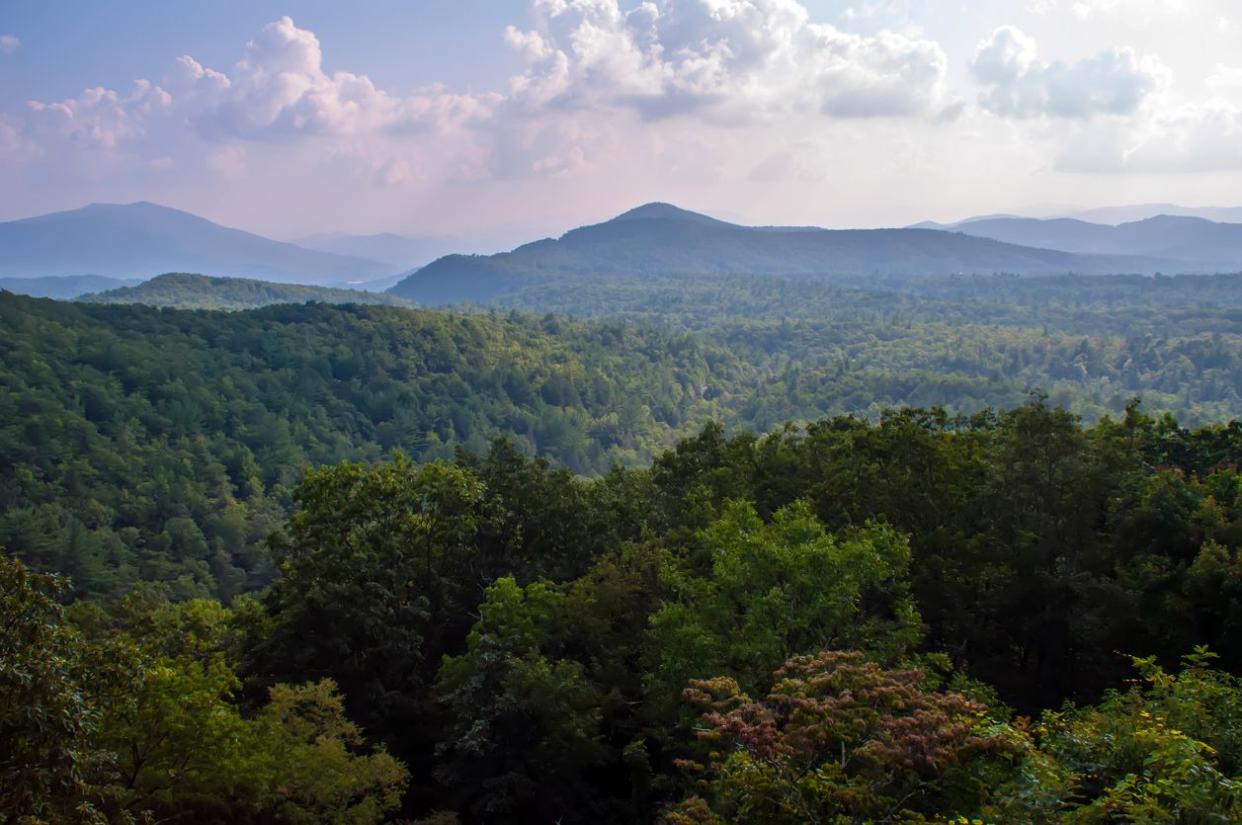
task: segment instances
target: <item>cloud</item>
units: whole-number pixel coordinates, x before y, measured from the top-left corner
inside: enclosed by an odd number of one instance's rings
[[[1159,112],[1143,123],[1128,128],[1120,124],[1081,135],[1070,141],[1057,159],[1057,168],[1062,171],[1113,174],[1155,174],[1160,175],[1217,172],[1242,170],[1242,108],[1218,99],[1202,104],[1177,107]]]
[[[399,132],[452,127],[488,115],[492,97],[451,94],[434,86],[404,97],[393,96],[376,87],[367,76],[341,71],[329,75],[323,70],[321,45],[312,31],[298,28],[287,15],[267,25],[246,45],[245,54],[229,74],[205,68],[188,55],[179,59],[173,88],[181,90],[193,123],[210,139],[238,138],[250,140],[282,139],[311,135],[352,135],[383,132]]]
[[[224,174],[235,179],[269,158],[262,152],[230,151],[234,146],[252,144],[288,148],[313,143],[323,165],[381,186],[398,186],[427,179],[433,169],[442,177],[477,175],[485,151],[471,127],[491,117],[499,95],[456,94],[438,86],[428,86],[405,95],[391,95],[362,74],[324,71],[322,50],[316,35],[283,17],[267,25],[246,45],[240,60],[226,72],[207,67],[191,56],[181,56],[158,82],[138,80],[128,92],[93,86],[72,99],[29,102],[20,115],[0,115],[0,156],[29,166],[43,159],[46,175],[123,178],[129,172],[140,178]]]
[[[1044,116],[1063,118],[1087,118],[1097,115],[1130,115],[1135,113],[1147,98],[1161,90],[1167,84],[1168,70],[1154,58],[1140,57],[1130,48],[1114,48],[1072,63],[1041,61],[1035,41],[1013,26],[1004,26],[980,43],[970,68],[974,78],[984,87],[979,99],[981,107],[996,115],[1021,118]]]
[[[1205,86],[1211,91],[1218,94],[1230,94],[1242,91],[1242,67],[1232,66],[1224,64],[1217,64],[1215,71],[1205,80]]]
[[[1148,19],[1156,15],[1164,15],[1181,12],[1185,8],[1186,0],[1030,0],[1028,7],[1031,11],[1041,14],[1069,11],[1082,20],[1086,21],[1104,16],[1122,14],[1132,17],[1136,15]]]
[[[726,122],[747,122],[795,112],[840,118],[939,116],[954,102],[945,99],[944,82],[948,61],[941,47],[933,41],[887,31],[870,36],[846,33],[830,25],[810,22],[807,8],[795,0],[669,0],[659,5],[649,0],[626,12],[615,0],[534,0],[535,27],[527,31],[509,27],[505,40],[527,63],[527,71],[511,80],[512,104],[530,113],[551,108],[630,110],[651,121],[695,112]]]
[[[51,147],[64,142],[83,149],[113,149],[123,142],[138,139],[146,134],[149,121],[172,106],[172,98],[164,89],[145,80],[138,80],[127,95],[101,87],[88,88],[75,98],[54,102],[28,101],[23,133],[39,147]]]
[[[60,139],[79,147],[116,148],[134,144],[150,134],[185,122],[207,141],[280,141],[313,136],[350,136],[359,138],[453,129],[474,120],[486,118],[498,97],[452,94],[437,86],[428,87],[407,96],[393,96],[376,87],[367,76],[346,72],[324,73],[319,41],[311,31],[298,28],[288,16],[265,26],[246,46],[243,58],[227,73],[208,68],[190,56],[181,56],[160,84],[140,79],[128,95],[101,87],[89,88],[76,98],[54,102],[30,101],[23,129],[29,138],[45,142]]]
[[[0,54],[11,54],[20,48],[21,42],[19,38],[10,34],[2,34],[0,37]]]

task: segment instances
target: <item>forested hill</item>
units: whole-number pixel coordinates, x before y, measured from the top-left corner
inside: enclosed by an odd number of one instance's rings
[[[822,279],[893,275],[920,276],[1001,272],[1031,274],[1104,273],[1179,271],[1173,261],[1117,255],[1097,256],[1023,247],[963,234],[920,229],[831,230],[808,227],[750,227],[727,223],[665,204],[647,204],[604,223],[578,228],[557,239],[541,240],[495,256],[446,256],[416,271],[390,290],[395,294],[429,305],[481,302],[547,279],[644,276],[762,275]]]
[[[179,581],[184,593],[237,591],[264,581],[270,573],[262,538],[288,512],[289,490],[305,467],[348,460],[371,462],[400,449],[419,461],[451,457],[458,445],[482,452],[494,436],[509,436],[521,450],[583,474],[605,474],[613,464],[635,466],[711,419],[754,432],[843,413],[875,418],[894,406],[943,406],[952,414],[1018,406],[1035,390],[1091,419],[1123,413],[1131,397],[1141,396],[1150,410],[1173,410],[1189,423],[1222,422],[1242,415],[1242,356],[1235,312],[1185,307],[1178,318],[1191,334],[1177,338],[1147,320],[1148,302],[1123,311],[1111,291],[1082,302],[1083,324],[1104,334],[1039,329],[1042,306],[957,303],[963,316],[944,320],[945,301],[896,300],[846,289],[823,294],[764,289],[753,291],[701,292],[683,311],[718,321],[692,334],[649,321],[578,321],[517,313],[460,315],[394,307],[312,304],[229,312],[53,302],[0,293],[0,542],[43,568],[70,572],[87,591],[121,588],[139,578]],[[1173,313],[1174,290],[1157,289],[1151,298]],[[783,306],[805,303],[811,313],[782,320]],[[1218,298],[1231,294],[1214,280],[1196,288]],[[745,309],[755,320],[725,314],[725,306]]]
[[[220,278],[188,273],[165,273],[135,286],[126,286],[82,296],[78,300],[89,303],[120,304],[140,304],[157,307],[235,310],[254,308],[275,304],[292,304],[314,302],[337,304],[353,303],[358,304],[407,305],[407,301],[394,295],[358,290],[280,283],[238,278]]]
[[[398,448],[421,460],[452,456],[456,444],[481,450],[499,434],[511,434],[525,447],[581,472],[606,471],[611,464],[643,461],[675,437],[738,404],[754,385],[754,373],[724,351],[676,334],[615,324],[584,324],[527,317],[462,316],[387,307],[303,305],[230,313],[62,303],[0,294],[0,545],[45,568],[70,573],[88,590],[143,579],[182,580],[184,594],[251,587],[271,573],[262,546],[268,530],[286,514],[289,489],[308,465],[374,460]]]

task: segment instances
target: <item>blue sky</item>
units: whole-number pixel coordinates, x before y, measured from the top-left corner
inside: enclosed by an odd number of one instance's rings
[[[1232,205],[1242,180],[1242,11],[1228,0],[652,0],[359,0],[353,3],[198,0],[0,0],[0,220],[100,201],[156,200],[228,223],[287,237],[322,230],[506,234],[553,232],[657,198],[750,220],[847,226],[896,224],[984,212],[1153,201]]]

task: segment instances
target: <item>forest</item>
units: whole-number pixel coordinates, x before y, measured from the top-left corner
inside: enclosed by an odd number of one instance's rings
[[[1242,820],[1242,507],[1238,286],[1228,278],[970,278],[827,286],[775,280],[600,281],[453,312],[315,302],[230,312],[0,298],[0,823],[664,823],[1210,823]]]
[[[1081,279],[920,282],[902,294],[750,279],[637,286],[616,282],[563,291],[560,307],[589,320],[512,308],[450,313],[377,306],[282,305],[229,313],[67,303],[0,295],[0,544],[43,571],[69,574],[78,595],[120,595],[139,581],[166,581],[178,598],[231,596],[267,585],[276,572],[265,539],[292,511],[292,491],[305,469],[350,460],[369,464],[400,450],[418,462],[453,458],[459,446],[480,454],[500,435],[523,451],[588,476],[647,464],[659,452],[713,420],[732,432],[762,432],[842,414],[877,420],[886,408],[942,407],[952,415],[1016,407],[1035,391],[1091,421],[1122,416],[1135,396],[1153,413],[1172,411],[1186,425],[1229,421],[1242,415],[1242,292],[1230,278]]]
[[[496,440],[483,454],[461,450],[453,460],[345,462],[310,471],[293,488],[293,511],[266,539],[279,573],[268,587],[229,599],[178,598],[166,584],[141,583],[119,597],[65,599],[68,582],[11,559],[2,562],[0,806],[12,822],[324,822],[1001,823],[1230,822],[1242,817],[1242,634],[1241,428],[1234,424],[1189,429],[1133,406],[1090,427],[1038,397],[1010,411],[954,416],[940,410],[891,410],[874,421],[843,415],[758,436],[709,424],[642,466],[585,478]]]
[[[78,300],[89,303],[108,303],[141,304],[148,306],[202,309],[238,310],[277,304],[306,303],[408,305],[403,299],[384,293],[321,286],[281,283],[240,278],[224,278],[177,272],[160,275],[136,285],[104,290],[81,296]]]

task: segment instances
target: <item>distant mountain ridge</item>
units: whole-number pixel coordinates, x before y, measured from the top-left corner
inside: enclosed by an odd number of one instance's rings
[[[493,256],[447,255],[412,273],[389,292],[429,305],[486,301],[540,279],[574,277],[760,275],[817,279],[947,275],[966,273],[1066,274],[1146,273],[1177,266],[1175,261],[1132,255],[1090,255],[1021,246],[955,232],[918,229],[831,230],[812,227],[751,227],[725,222],[663,203],[650,203],[624,213],[611,220],[571,230],[557,239],[542,239]]]
[[[972,219],[956,225],[925,224],[921,226],[1019,245],[1093,255],[1130,255],[1147,256],[1174,261],[1186,271],[1242,271],[1242,224],[1212,222],[1203,218],[1163,215],[1118,225],[1099,224],[1069,218],[1045,219],[1007,217]]]
[[[248,279],[211,277],[190,273],[166,273],[132,287],[124,287],[82,296],[78,300],[84,303],[113,304],[138,304],[157,307],[237,310],[250,309],[276,304],[303,304],[308,303],[390,305],[408,305],[405,300],[389,294],[337,288],[268,282]]]
[[[198,271],[218,276],[247,277],[279,282],[333,284],[379,278],[392,272],[392,267],[371,260],[310,250],[236,229],[224,227],[190,213],[144,202],[131,204],[92,204],[79,209],[0,223],[0,275],[24,278],[89,274],[138,280],[165,272]]]
[[[0,290],[28,296],[64,300],[72,299],[86,294],[136,285],[141,282],[136,279],[124,279],[112,278],[95,275],[75,275],[38,278],[0,278]]]

